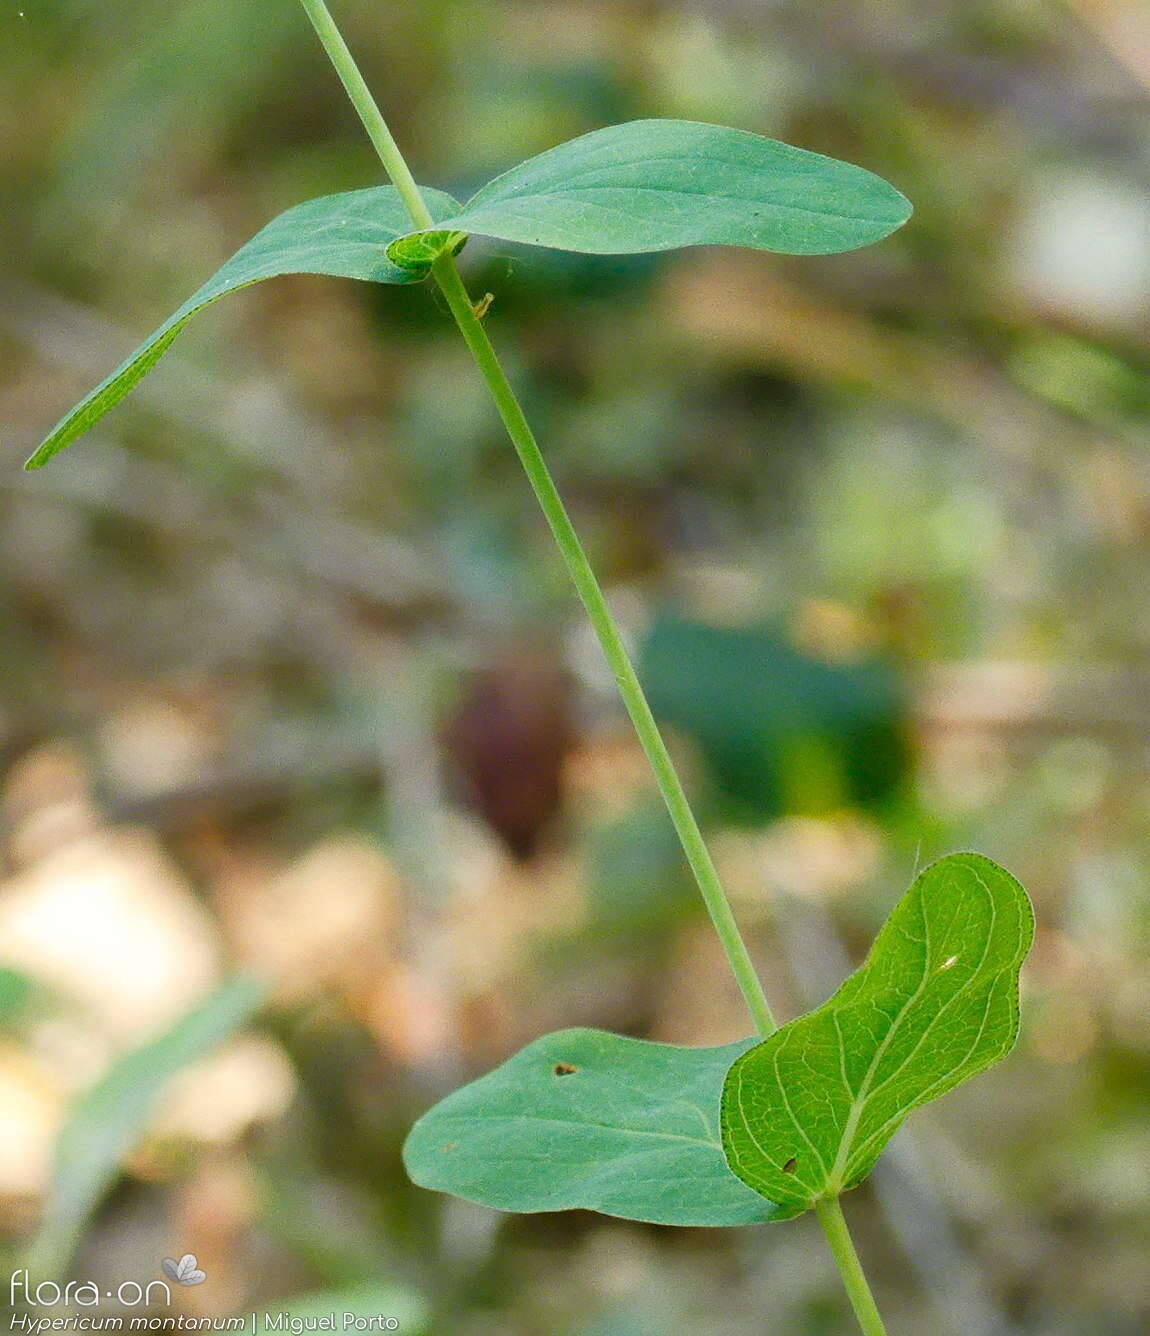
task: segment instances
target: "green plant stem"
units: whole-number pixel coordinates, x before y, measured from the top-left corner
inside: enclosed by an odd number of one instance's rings
[[[886,1330],[870,1289],[866,1277],[850,1236],[842,1210],[840,1197],[824,1198],[816,1204],[815,1210],[828,1241],[857,1319],[865,1336],[886,1336]]]
[[[765,1037],[778,1028],[712,859],[604,595],[532,431],[450,254],[442,256],[432,265],[432,273],[484,379],[546,519],[613,674],[621,696],[646,755],[716,931],[757,1030]],[[323,0],[300,0],[417,229],[432,230],[435,225],[399,148]],[[886,1336],[836,1197],[815,1207],[865,1336]]]
[[[365,80],[323,0],[299,0],[342,83],[386,171],[418,229],[433,229],[435,224],[409,168]]]
[[[711,857],[600,586],[560,496],[536,440],[450,254],[437,259],[431,270],[485,381],[541,507],[602,648],[647,757],[713,923],[757,1029],[764,1037],[778,1028]],[[300,0],[417,229],[432,229],[435,225],[401,152],[323,0]]]
[[[717,933],[757,1029],[766,1037],[777,1026],[711,857],[607,602],[560,496],[539,447],[451,257],[443,256],[433,265],[433,273],[490,392],[547,521],[615,679],[619,691],[647,757]]]

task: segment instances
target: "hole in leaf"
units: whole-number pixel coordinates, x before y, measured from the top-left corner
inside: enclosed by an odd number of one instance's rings
[[[782,1167],[782,1173],[791,1173],[795,1171],[797,1165],[797,1161],[796,1157],[790,1157]]]
[[[553,1068],[553,1073],[556,1077],[565,1076],[576,1073],[579,1069],[572,1065],[560,1062],[555,1064]]]

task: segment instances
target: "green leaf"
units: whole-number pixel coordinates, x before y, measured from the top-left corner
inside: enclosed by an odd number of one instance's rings
[[[594,131],[527,160],[481,188],[460,212],[440,220],[443,226],[497,238],[565,250],[599,254],[642,253],[703,244],[740,246],[794,254],[832,253],[853,249],[883,238],[906,221],[912,210],[907,200],[884,180],[864,169],[741,130],[689,121],[641,120]]]
[[[735,1061],[725,1081],[722,1102],[722,1137],[728,1164],[744,1182],[794,1214],[856,1185],[868,1174],[888,1140],[914,1108],[935,1098],[1007,1055],[1016,1040],[1019,1014],[1018,973],[1033,938],[1033,912],[1022,886],[992,861],[976,854],[957,854],[939,860],[921,874],[893,910],[865,962],[825,1005],[785,1026]]]
[[[38,468],[82,435],[132,390],[155,365],[194,315],[226,294],[268,278],[291,273],[313,273],[402,285],[418,280],[423,274],[393,264],[387,257],[387,246],[410,230],[411,220],[393,187],[380,187],[313,199],[291,209],[270,222],[99,385],[62,419],[27,462],[26,468]],[[424,189],[423,196],[434,217],[458,209],[457,202],[441,192]]]
[[[739,1182],[724,1163],[718,1128],[719,1099],[725,1072],[753,1040],[714,1048],[683,1048],[626,1038],[595,1030],[577,1029],[554,1033],[535,1041],[496,1070],[449,1096],[414,1124],[403,1154],[410,1177],[418,1184],[505,1211],[530,1212],[583,1208],[629,1219],[673,1225],[726,1226],[768,1221],[777,1215],[774,1206]]]
[[[866,808],[880,806],[897,794],[909,771],[908,713],[904,686],[891,662],[871,656],[844,663],[828,662],[798,649],[779,628],[768,625],[718,626],[677,615],[659,615],[642,645],[638,667],[656,718],[689,735],[697,744],[727,817],[761,823],[787,813],[825,813],[848,804]]]
[[[649,795],[621,815],[592,832],[589,843],[588,889],[591,913],[585,929],[602,949],[608,939],[619,936],[630,943],[636,939],[657,949],[676,922],[701,910],[698,893],[686,870],[681,847],[661,801]]]
[[[30,1271],[50,1276],[62,1273],[89,1216],[118,1173],[122,1162],[142,1136],[163,1089],[172,1078],[226,1040],[253,1015],[263,1001],[263,985],[243,975],[228,982],[164,1034],[118,1060],[101,1080],[80,1097],[60,1134],[56,1149],[53,1177],[39,1234],[33,1246]]]
[[[19,972],[3,966],[0,970],[0,1025],[5,1025],[18,1018],[27,1006],[34,994],[35,988],[31,980]]]

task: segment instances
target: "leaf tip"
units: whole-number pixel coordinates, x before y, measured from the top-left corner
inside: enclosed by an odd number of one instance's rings
[[[32,472],[43,468],[56,451],[50,448],[47,441],[34,451],[23,464],[23,471]]]

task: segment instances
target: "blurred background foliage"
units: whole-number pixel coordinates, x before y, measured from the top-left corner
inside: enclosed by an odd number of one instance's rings
[[[42,474],[19,465],[60,414],[271,216],[309,196],[378,183],[372,152],[291,0],[0,0],[0,800],[0,1224],[5,1260],[112,1283],[157,1277],[160,1257],[196,1253],[209,1281],[174,1298],[186,1316],[362,1310],[450,1336],[636,1336],[846,1333],[853,1328],[813,1220],[743,1231],[670,1231],[580,1214],[509,1218],[411,1188],[398,1160],[405,1128],[432,1100],[549,1028],[586,1023],[680,1043],[725,1042],[749,1031],[605,672],[491,410],[434,293],[300,277],[262,286],[213,308],[124,406]],[[526,404],[665,720],[778,1009],[789,1017],[834,989],[920,862],[965,845],[1004,861],[1030,888],[1039,914],[1019,1051],[1007,1064],[914,1119],[848,1208],[893,1331],[1121,1336],[1150,1329],[1150,817],[1146,731],[1150,718],[1150,20],[1138,0],[699,0],[427,0],[417,5],[339,0],[338,16],[422,181],[460,194],[563,138],[621,119],[666,115],[724,122],[856,161],[893,180],[917,205],[911,225],[877,248],[807,261],[715,250],[639,258],[572,257],[471,241],[461,260]],[[267,979],[271,998],[255,1019],[222,981],[239,972]]]

